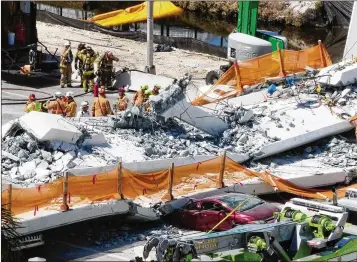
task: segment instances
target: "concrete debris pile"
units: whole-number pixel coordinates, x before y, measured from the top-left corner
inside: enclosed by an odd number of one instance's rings
[[[222,137],[219,142],[219,147],[223,148],[228,151],[243,154],[243,153],[252,156],[259,151],[261,147],[269,143],[275,142],[276,140],[272,138],[267,137],[266,133],[267,132],[260,127],[260,116],[254,114],[252,110],[241,107],[226,107],[222,109],[218,114],[222,116],[223,120],[228,124],[229,128],[224,132]]]
[[[357,176],[357,145],[351,141],[346,141],[346,139],[339,136],[336,136],[325,139],[323,139],[306,147],[301,147],[285,153],[277,155],[272,158],[263,159],[258,162],[252,161],[249,167],[259,172],[268,169],[273,172],[278,171],[280,167],[286,165],[299,164],[300,166],[304,166],[311,169],[316,168],[318,172],[322,172],[322,169],[329,169],[338,168],[351,171]]]
[[[161,93],[156,96],[152,96],[149,98],[149,102],[154,114],[159,115],[160,115],[170,108],[179,101],[180,101],[185,98],[185,90],[191,80],[191,76],[186,75],[185,76],[180,78],[177,80],[175,80],[173,84],[159,91]]]

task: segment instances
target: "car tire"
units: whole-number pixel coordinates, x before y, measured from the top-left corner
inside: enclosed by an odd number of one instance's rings
[[[207,73],[206,78],[205,80],[207,85],[211,85],[215,84],[220,77],[220,74],[216,71],[212,70]]]

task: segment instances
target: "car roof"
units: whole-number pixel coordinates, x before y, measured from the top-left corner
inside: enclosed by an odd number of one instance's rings
[[[218,201],[223,201],[224,198],[228,196],[229,197],[235,197],[239,196],[245,199],[246,199],[253,196],[252,195],[239,193],[225,193],[227,194],[222,194],[214,196],[208,197],[201,199],[197,199],[197,201],[205,201],[209,200],[214,201],[220,200]]]

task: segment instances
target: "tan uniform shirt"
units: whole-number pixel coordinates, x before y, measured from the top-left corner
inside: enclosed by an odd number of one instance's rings
[[[76,102],[73,100],[68,102],[67,101],[66,110],[66,116],[69,117],[74,117],[76,116],[77,106]]]
[[[121,99],[120,96],[115,103],[115,104],[117,107],[117,111],[123,111],[127,109],[129,101],[128,97],[124,95]]]
[[[105,98],[105,97],[101,96],[97,98],[93,101],[92,110],[92,116],[98,117],[102,116],[106,116],[110,114],[112,114],[112,112],[109,101]]]
[[[57,99],[56,101],[52,101],[47,104],[47,109],[52,111],[52,114],[60,114],[65,115],[66,111],[65,104],[63,100]]]

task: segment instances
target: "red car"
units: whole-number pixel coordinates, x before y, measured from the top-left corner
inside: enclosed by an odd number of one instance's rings
[[[236,193],[228,193],[226,194],[220,195],[197,200],[190,200],[182,209],[174,211],[172,218],[179,226],[195,230],[204,231],[211,230],[216,225],[234,209],[241,204],[240,208],[229,216],[226,220],[218,226],[215,230],[222,231],[228,230],[237,225],[244,224],[267,222],[268,223],[273,221],[273,213],[280,211],[278,207],[264,201],[255,196]]]

